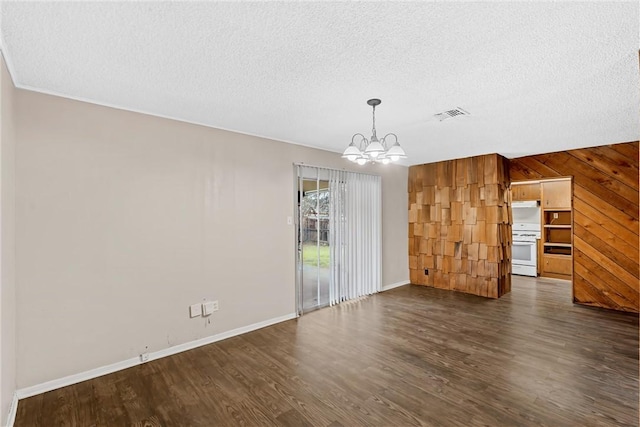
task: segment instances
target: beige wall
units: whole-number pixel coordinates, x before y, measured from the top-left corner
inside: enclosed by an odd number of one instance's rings
[[[16,314],[15,309],[16,295],[15,272],[15,191],[15,147],[13,117],[13,103],[15,90],[2,55],[0,55],[0,154],[0,278],[0,414],[0,424],[6,420],[16,387]]]
[[[154,351],[295,312],[295,268],[294,227],[286,223],[294,211],[293,162],[357,170],[337,154],[26,91],[16,92],[17,142],[16,181],[18,388],[26,387],[134,357],[145,350]],[[383,175],[383,285],[408,280],[407,241],[407,167],[376,165],[363,170]],[[189,319],[188,306],[205,298],[219,300],[220,308],[208,325],[203,318]]]

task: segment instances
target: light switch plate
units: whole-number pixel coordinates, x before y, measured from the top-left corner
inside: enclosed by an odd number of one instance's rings
[[[206,302],[202,303],[202,315],[205,316],[211,315],[213,313],[215,306],[214,302],[208,301],[210,302]]]
[[[190,306],[190,317],[192,318],[200,316],[202,312],[201,305],[201,304],[197,303],[199,304],[194,304]]]

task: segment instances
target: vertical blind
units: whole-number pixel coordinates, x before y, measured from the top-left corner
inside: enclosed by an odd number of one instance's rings
[[[298,177],[308,176],[321,177],[329,181],[329,242],[330,266],[329,303],[332,305],[344,301],[378,292],[381,288],[381,178],[377,176],[344,171],[306,166],[298,166]]]

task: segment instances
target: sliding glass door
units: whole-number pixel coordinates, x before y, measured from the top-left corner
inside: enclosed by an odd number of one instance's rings
[[[300,213],[299,242],[299,248],[301,264],[301,293],[302,311],[307,312],[328,305],[329,300],[330,260],[329,235],[329,196],[328,181],[316,177],[315,179],[301,178],[299,191],[300,201],[299,207]]]
[[[297,165],[298,231],[297,278],[298,312],[301,314],[315,309],[372,294],[380,290],[381,282],[381,178],[377,176],[324,168]]]

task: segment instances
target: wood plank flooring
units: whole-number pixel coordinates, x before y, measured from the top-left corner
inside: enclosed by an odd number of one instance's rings
[[[572,305],[570,282],[514,276],[512,292],[497,300],[420,286],[405,286],[354,302],[313,312],[301,318],[20,401],[15,426],[353,426],[638,426],[638,315]]]

